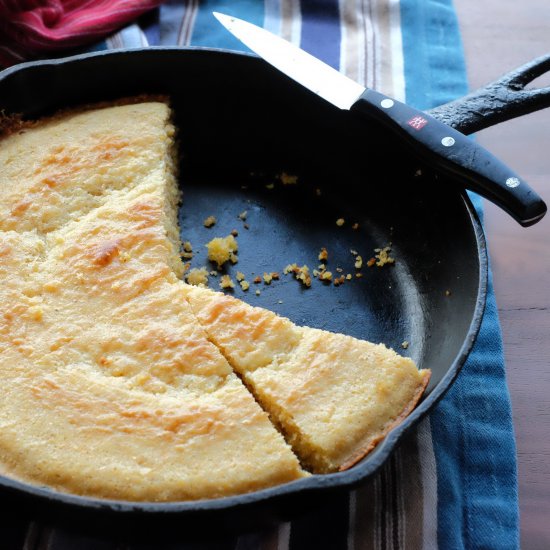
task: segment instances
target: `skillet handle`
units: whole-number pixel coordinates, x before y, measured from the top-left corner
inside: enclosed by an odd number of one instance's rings
[[[467,135],[504,121],[536,111],[550,106],[550,87],[530,89],[524,89],[532,81],[550,70],[550,52],[506,74],[499,79],[475,91],[464,97],[427,111],[433,117]]]
[[[409,144],[426,163],[468,188],[478,193],[496,204],[508,213],[524,227],[532,225],[542,219],[546,212],[546,205],[534,190],[508,167],[484,148],[463,134],[430,116],[373,90],[367,89],[351,107],[352,111],[377,120]]]

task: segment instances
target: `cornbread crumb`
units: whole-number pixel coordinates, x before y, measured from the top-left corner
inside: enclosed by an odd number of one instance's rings
[[[352,275],[351,274],[347,274],[346,276],[346,280],[350,280],[352,279]]]
[[[213,262],[217,263],[218,269],[229,260],[233,263],[237,263],[238,259],[235,254],[238,250],[238,244],[233,235],[228,235],[227,237],[223,238],[218,237],[211,240],[206,246],[208,250],[208,259]]]
[[[274,184],[272,183],[268,184],[266,184],[265,187],[266,189],[270,190],[274,189]]]
[[[272,279],[273,280],[279,280],[280,276],[278,272],[272,272],[270,273],[264,272],[263,277],[264,282],[268,285],[271,284]],[[259,279],[259,277],[256,278]]]
[[[278,300],[277,303],[279,304],[283,304],[283,300]]]
[[[242,281],[245,279],[245,275],[242,272],[238,271],[236,275],[236,277],[237,281],[241,282]]]
[[[359,272],[357,273],[356,274],[356,278],[362,278],[363,276],[363,274]]]
[[[201,268],[194,268],[190,270],[187,274],[185,279],[187,283],[196,286],[206,286],[208,283],[208,272],[207,268],[203,267]]]
[[[212,270],[211,272],[210,270],[210,275],[211,275],[215,277],[219,276],[218,275],[218,272],[216,270]]]
[[[352,249],[350,249],[350,253],[355,256],[359,255],[358,254],[358,252],[356,250]]]
[[[293,185],[297,184],[298,179],[298,175],[290,175],[285,172],[281,172],[280,179],[283,185]]]
[[[245,210],[239,214],[238,217],[240,219],[243,221],[247,219],[247,211]]]
[[[332,272],[328,271],[325,271],[319,274],[319,279],[322,281],[330,282],[332,279]]]
[[[235,229],[234,228],[231,232],[231,235],[235,237],[239,236],[238,235],[238,231]]]
[[[357,222],[353,224],[352,227],[353,230],[357,230],[359,228],[359,224]]]
[[[451,295],[451,291],[447,289],[445,292],[445,296],[449,296]]]
[[[308,267],[304,265],[295,276],[296,276],[296,279],[300,280],[306,287],[310,287],[311,285],[311,278],[309,274],[309,269]]]
[[[243,224],[244,229],[248,230],[249,229],[249,225],[245,223],[244,226]]]
[[[342,273],[343,271],[343,269],[339,267],[337,267],[336,270],[338,273]]]
[[[409,345],[409,342],[405,340],[405,341],[402,342],[401,347],[404,349],[408,349]]]
[[[193,257],[193,252],[192,245],[189,241],[185,241],[183,244],[183,251],[180,256],[184,259],[192,259]]]
[[[245,280],[240,280],[239,283],[243,291],[247,291],[249,289],[250,285],[250,283],[249,282]]]
[[[335,278],[333,282],[334,286],[338,286],[344,283],[345,281],[345,277],[346,276],[342,275],[339,277]]]
[[[315,191],[317,196],[321,196],[321,193],[322,195],[321,189],[317,188]]]
[[[336,225],[340,227],[344,225],[345,221],[344,218],[340,218],[336,220]]]
[[[217,221],[215,217],[211,215],[206,218],[203,223],[204,227],[209,228],[215,225]]]
[[[388,264],[394,264],[396,260],[388,255],[391,249],[389,245],[384,248],[380,249],[375,249],[376,255],[375,253],[375,258],[377,259],[376,263],[377,267],[382,267]]]
[[[318,260],[323,261],[327,261],[328,259],[328,253],[326,248],[324,247],[322,247],[320,252],[318,256]]]
[[[367,261],[367,264],[365,264],[369,267],[372,267],[376,262],[376,258],[372,257]]]
[[[260,296],[261,292],[259,289],[255,291],[256,296]]]
[[[361,269],[363,262],[362,257],[358,255],[356,256],[356,260],[354,264],[354,265],[356,269]]]
[[[262,278],[260,276],[256,276],[253,280],[254,285],[255,284],[258,284],[262,282]]]
[[[309,269],[307,265],[299,266],[295,263],[286,266],[283,272],[287,274],[292,272],[297,280],[298,280],[305,286],[309,288],[311,285],[311,277]]]
[[[235,288],[235,284],[234,283],[229,275],[226,274],[221,276],[220,282],[219,284],[220,288],[224,289]]]

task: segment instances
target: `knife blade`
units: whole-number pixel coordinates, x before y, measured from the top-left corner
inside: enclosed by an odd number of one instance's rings
[[[286,75],[340,109],[349,110],[359,116],[377,120],[411,146],[425,163],[454,181],[486,198],[507,212],[521,225],[525,227],[535,224],[545,215],[547,208],[543,200],[524,180],[488,151],[463,134],[433,117],[381,93],[362,86],[310,54],[268,31],[243,20],[216,12],[212,13],[224,27],[259,56]]]

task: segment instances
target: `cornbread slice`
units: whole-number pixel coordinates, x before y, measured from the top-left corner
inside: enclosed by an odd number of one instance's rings
[[[304,465],[317,473],[325,473],[348,468],[373,449],[382,438],[411,412],[427,385],[430,373],[426,370],[418,370],[412,360],[400,356],[383,345],[377,345],[340,334],[295,325],[289,320],[264,309],[250,306],[232,297],[203,288],[187,286],[185,294],[195,314],[211,340],[215,343],[283,432]]]
[[[176,217],[178,192],[174,177],[173,133],[168,106],[158,101],[65,114],[4,138],[0,143],[0,372],[3,394],[0,404],[0,472],[15,478],[82,495],[119,499],[157,501],[214,498],[257,490],[305,476],[294,454],[198,324],[184,296],[185,285],[176,276],[182,273]]]

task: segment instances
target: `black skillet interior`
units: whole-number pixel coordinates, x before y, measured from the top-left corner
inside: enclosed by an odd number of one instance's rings
[[[429,173],[397,142],[373,123],[371,127],[313,96],[254,57],[211,51],[156,49],[88,57],[33,66],[5,73],[0,85],[1,107],[8,113],[20,113],[31,118],[75,105],[149,93],[170,94],[181,141],[181,183],[184,195],[180,216],[183,240],[189,240],[198,251],[192,263],[195,268],[206,264],[205,243],[214,236],[226,235],[235,228],[239,233],[239,263],[227,270],[233,275],[240,270],[250,279],[265,272],[279,271],[281,279],[269,285],[252,285],[247,293],[237,287],[234,295],[254,305],[265,307],[300,323],[385,343],[433,371],[426,397],[415,413],[359,464],[347,472],[307,480],[251,495],[213,502],[132,505],[106,503],[62,495],[5,481],[4,488],[13,497],[30,497],[26,502],[55,504],[66,512],[102,511],[117,517],[149,516],[199,520],[216,516],[218,521],[238,527],[281,518],[319,498],[362,482],[382,464],[401,433],[432,407],[454,379],[475,337],[484,305],[486,266],[484,243],[479,223],[464,192]],[[321,247],[329,251],[328,269],[336,276],[351,273],[354,278],[337,287],[314,280],[309,290],[281,271],[292,261],[315,269]],[[395,266],[365,267],[374,250],[391,244]],[[362,279],[355,276],[353,249],[363,257]],[[278,177],[282,172],[299,177],[297,185],[283,185]],[[211,214],[219,220],[215,227],[207,230],[201,222]],[[237,216],[246,209],[248,230]],[[342,228],[335,225],[338,218],[346,220]],[[407,350],[400,347],[403,341],[411,343]]]

